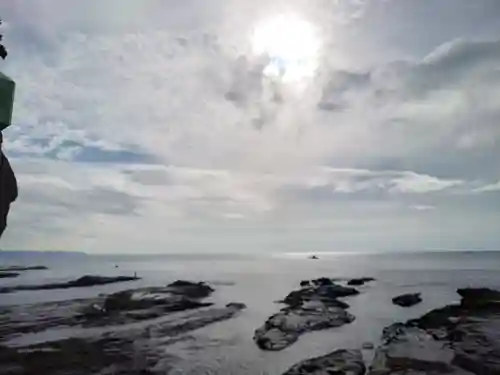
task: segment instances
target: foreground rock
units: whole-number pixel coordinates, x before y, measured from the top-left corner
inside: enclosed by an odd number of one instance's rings
[[[467,375],[474,374],[487,375],[500,374],[500,292],[484,288],[476,289],[471,288],[457,290],[462,297],[461,303],[434,310],[418,319],[412,320],[404,324],[400,323],[387,327],[383,333],[383,345],[377,349],[374,361],[369,372],[370,375],[428,374],[437,375],[443,374],[458,375]]]
[[[205,283],[177,282],[164,287],[144,288],[127,291],[126,295],[131,296],[129,303],[114,305],[114,309],[105,309],[105,304],[116,297],[118,293],[93,299],[77,300],[41,304],[4,307],[0,309],[0,341],[0,374],[51,375],[75,375],[94,374],[111,375],[166,374],[173,368],[176,358],[168,354],[168,346],[180,341],[190,339],[189,332],[233,317],[247,306],[241,303],[231,303],[221,307],[206,307],[210,304],[201,300],[211,294],[213,289]],[[52,338],[51,342],[24,344],[22,333],[30,333],[44,331],[44,338]],[[59,328],[72,327],[70,339],[58,339],[57,333]]]
[[[210,306],[213,304],[202,300],[213,292],[212,288],[204,283],[177,284],[177,282],[164,287],[157,287],[141,288],[123,291],[100,297],[88,299],[83,299],[27,305],[22,305],[3,308],[0,312],[0,341],[17,336],[24,333],[35,333],[59,326],[109,327],[164,317],[170,313],[197,309]],[[230,310],[240,310],[246,307],[242,304],[227,305]]]
[[[321,278],[306,284],[303,280],[301,284],[302,288],[291,292],[282,302],[289,305],[272,316],[259,328],[254,332],[254,340],[258,347],[264,350],[282,350],[295,342],[303,333],[336,327],[352,322],[355,318],[345,310],[350,306],[336,298],[359,294],[357,289],[335,285],[331,279]]]
[[[19,276],[21,274],[14,272],[0,272],[0,279],[5,278],[14,278]]]
[[[412,294],[404,294],[393,298],[392,300],[393,304],[403,307],[410,307],[422,302],[421,294],[419,293],[416,293]]]
[[[114,283],[141,280],[137,277],[127,276],[110,277],[100,276],[87,275],[68,282],[60,283],[56,283],[36,285],[22,285],[10,287],[4,287],[0,288],[0,293],[10,293],[18,291],[40,290],[63,289],[79,287],[85,287],[109,284]]]
[[[339,307],[330,307],[320,302],[315,303],[310,303],[299,308],[286,308],[269,318],[264,325],[256,330],[254,335],[254,339],[259,348],[266,350],[281,350],[287,347],[296,341],[302,333],[342,326],[354,320],[354,316],[343,309]]]
[[[284,375],[356,375],[363,375],[366,370],[360,350],[338,350],[323,356],[302,361],[295,365],[283,374]]]
[[[146,288],[135,290],[129,290],[116,293],[110,295],[105,299],[103,309],[105,313],[119,312],[135,310],[140,310],[135,316],[138,317],[143,313],[150,317],[156,315],[158,316],[166,312],[182,311],[211,305],[211,303],[201,302],[200,300],[210,295],[214,290],[208,285],[204,283],[194,283],[186,281],[177,281],[165,287]]]
[[[0,272],[8,271],[11,272],[16,272],[34,270],[47,270],[49,269],[45,266],[10,266],[6,267],[0,267]]]
[[[186,315],[173,317],[167,316],[162,321],[154,320],[138,327],[127,327],[116,330],[107,330],[93,336],[83,334],[79,337],[48,342],[16,348],[11,348],[0,345],[0,374],[47,375],[84,375],[88,374],[127,375],[167,374],[174,366],[176,358],[168,354],[168,346],[180,341],[189,339],[188,333],[199,328],[234,317],[242,309],[234,306],[191,312]]]

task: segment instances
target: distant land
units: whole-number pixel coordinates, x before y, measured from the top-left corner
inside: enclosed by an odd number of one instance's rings
[[[23,250],[17,251],[6,251],[0,250],[0,260],[15,259],[39,259],[43,258],[44,259],[63,256],[66,258],[71,257],[79,258],[88,256],[85,252],[63,251],[27,251]]]

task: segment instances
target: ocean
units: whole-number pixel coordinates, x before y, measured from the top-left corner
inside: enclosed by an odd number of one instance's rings
[[[0,285],[29,284],[71,280],[85,274],[108,275],[139,275],[143,280],[134,283],[114,284],[96,287],[45,291],[25,291],[0,296],[0,305],[21,304],[91,297],[133,287],[163,285],[178,279],[205,281],[217,289],[211,298],[215,303],[244,302],[248,307],[235,318],[208,326],[190,333],[187,338],[168,346],[165,356],[172,357],[173,369],[168,374],[280,374],[300,360],[324,354],[340,348],[360,348],[364,342],[379,343],[382,329],[392,323],[418,317],[430,310],[459,300],[456,288],[471,286],[482,286],[500,289],[500,252],[440,252],[365,254],[317,254],[320,259],[312,260],[305,254],[235,255],[77,256],[37,257],[36,262],[29,258],[9,260],[10,263],[29,262],[48,266],[50,270],[25,272],[18,278],[0,280]],[[361,295],[346,299],[351,307],[349,311],[356,317],[354,322],[341,327],[305,334],[294,344],[281,352],[266,352],[258,349],[252,339],[254,330],[263,324],[268,317],[278,311],[280,307],[276,302],[298,287],[301,280],[316,278],[323,276],[335,278],[374,277],[376,281],[360,287]],[[21,345],[80,334],[79,330],[73,328],[20,336],[11,345]],[[423,303],[407,309],[391,304],[392,296],[410,292],[422,292]],[[363,350],[368,363],[373,354],[372,350]],[[0,262],[5,264],[6,260],[0,256]]]

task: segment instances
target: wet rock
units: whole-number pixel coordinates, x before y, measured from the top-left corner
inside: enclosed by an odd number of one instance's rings
[[[278,313],[270,317],[263,325],[255,331],[254,338],[255,343],[263,350],[282,350],[295,342],[303,333],[341,326],[354,321],[354,316],[348,313],[345,309],[337,307],[330,307],[317,300],[316,303],[296,308],[287,307],[283,309]]]
[[[324,277],[323,277],[316,279],[312,280],[312,283],[315,285],[332,285],[333,283],[332,279]]]
[[[303,287],[310,286],[310,284],[309,280],[304,280],[300,282],[300,286]]]
[[[486,288],[467,288],[463,289],[458,289],[457,292],[462,298],[462,304],[474,307],[474,306],[479,307],[479,305],[486,307],[489,305],[492,306],[500,304],[500,292],[498,291]]]
[[[194,296],[206,295],[209,287],[203,283],[176,283],[165,287],[142,288],[89,299],[83,299],[28,305],[10,306],[0,308],[0,339],[5,345],[0,347],[0,373],[8,375],[20,374],[27,375],[82,375],[87,374],[116,375],[165,374],[172,370],[176,358],[168,354],[168,346],[180,341],[189,339],[191,331],[234,317],[246,306],[242,303],[234,302],[222,307],[216,307],[197,309],[193,306],[202,307],[209,305]],[[26,344],[21,334],[42,331],[53,333],[43,336],[53,341],[36,344]],[[59,328],[71,327],[72,339],[59,339],[67,334],[58,335]],[[105,301],[114,301],[116,310],[106,310]],[[192,291],[195,287],[199,289],[196,293]],[[187,307],[186,311],[178,311]]]
[[[303,287],[302,289],[293,291],[288,294],[283,301],[285,303],[289,305],[300,305],[302,302],[310,300],[321,300],[327,304],[329,300],[332,303],[338,303],[337,298],[358,295],[359,291],[350,287],[346,287],[335,284],[320,284],[316,286],[308,287]]]
[[[363,375],[366,369],[362,357],[361,352],[357,350],[338,350],[323,356],[302,361],[292,367],[282,375]]]
[[[14,278],[19,276],[21,274],[14,272],[0,272],[0,279],[5,278]]]
[[[132,281],[141,279],[137,277],[125,276],[110,277],[100,276],[87,275],[68,282],[60,283],[55,283],[36,285],[23,285],[8,287],[4,287],[0,288],[0,293],[10,293],[18,291],[39,290],[64,289],[70,288],[81,287],[86,287],[109,284],[114,283]]]
[[[240,303],[232,302],[233,303],[229,303],[225,306],[228,308],[231,308],[241,310],[246,308],[247,307],[244,303]]]
[[[179,289],[175,287],[168,286],[163,288],[149,288],[117,292],[106,297],[104,304],[104,309],[109,312],[150,309],[155,307],[158,314],[169,312],[180,311],[208,306],[212,304],[199,301],[204,297],[196,297],[199,296],[206,296],[206,293],[199,290],[195,291],[192,289],[183,287]],[[182,294],[180,290],[184,290],[187,294]]]
[[[71,327],[75,326],[92,327],[111,327],[168,316],[170,313],[194,310],[212,305],[201,298],[190,297],[192,290],[168,286],[132,289],[94,298],[73,300],[26,305],[11,306],[0,309],[0,341],[26,333],[35,333],[59,326]],[[235,312],[244,308],[243,304],[234,303],[227,306],[227,311]],[[197,284],[207,291],[206,284]],[[188,294],[183,296],[180,290],[185,290]],[[195,294],[200,295],[201,291]]]
[[[363,277],[361,278],[356,278],[352,279],[347,282],[347,285],[354,286],[361,286],[368,282],[375,281],[375,279],[370,277]]]
[[[356,289],[349,287],[344,287],[333,283],[332,279],[320,278],[312,281],[312,285],[305,285],[305,281],[301,282],[302,288],[289,293],[282,302],[288,306],[269,318],[264,325],[256,330],[254,336],[255,343],[263,350],[282,350],[296,341],[302,333],[318,330],[341,326],[354,320],[354,316],[345,311],[350,306],[345,302],[336,298],[355,295],[359,293]]]
[[[214,290],[207,284],[203,282],[194,282],[182,280],[178,280],[168,285],[171,293],[180,294],[184,295],[191,298],[204,298],[210,295]]]
[[[412,294],[404,294],[393,298],[392,300],[393,304],[395,304],[402,307],[410,307],[422,302],[421,293],[416,293]]]
[[[230,307],[214,308],[205,310],[191,311],[181,315],[177,314],[149,322],[144,320],[140,325],[122,326],[118,329],[106,326],[107,330],[96,334],[95,330],[89,333],[82,333],[77,337],[17,348],[0,347],[0,373],[12,375],[16,374],[31,375],[82,375],[86,374],[123,375],[165,374],[172,370],[176,358],[168,354],[167,346],[184,339],[187,333],[214,323],[232,318],[242,309],[242,304],[234,303]]]
[[[446,374],[463,375],[477,374],[486,375],[500,374],[500,306],[497,302],[500,292],[492,290],[468,288],[457,290],[462,297],[461,303],[434,310],[417,319],[410,320],[406,323],[398,323],[384,329],[383,336],[383,343],[377,350],[369,375],[431,374],[436,375]]]

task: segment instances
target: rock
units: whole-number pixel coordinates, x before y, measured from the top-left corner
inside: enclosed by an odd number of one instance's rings
[[[369,350],[375,349],[374,348],[374,344],[370,342],[364,342],[362,345],[362,349]]]
[[[83,317],[93,319],[91,318],[96,318],[104,316],[106,313],[105,309],[97,304],[94,303],[84,307],[82,310],[82,315]]]
[[[315,285],[332,285],[333,283],[332,279],[324,277],[319,278],[311,281]]]
[[[359,286],[363,285],[368,282],[375,281],[375,279],[370,277],[364,277],[360,278],[356,278],[352,279],[347,282],[347,285],[354,286]]]
[[[145,321],[129,326],[123,324],[115,329],[111,326],[107,326],[104,334],[102,330],[87,330],[78,337],[41,343],[18,348],[0,347],[0,373],[8,375],[63,375],[101,374],[106,375],[141,375],[168,374],[172,369],[172,364],[176,358],[168,354],[168,346],[175,342],[188,339],[186,335],[192,331],[214,323],[233,318],[240,310],[241,304],[235,303],[229,308],[214,308],[203,310],[193,311],[175,315],[163,320]],[[61,326],[66,324],[62,321]]]
[[[283,301],[285,303],[293,306],[300,305],[302,302],[314,299],[315,300],[321,300],[326,303],[330,302],[334,304],[338,304],[337,298],[357,295],[360,292],[354,288],[341,286],[333,283],[328,284],[315,282],[316,286],[302,287],[302,289],[293,291],[288,294]],[[344,305],[348,308],[348,305],[344,303]]]
[[[345,311],[350,306],[345,302],[336,298],[355,295],[359,293],[356,289],[349,287],[344,287],[333,283],[332,279],[320,278],[312,281],[312,285],[302,280],[301,284],[302,288],[289,293],[282,302],[289,305],[268,319],[263,326],[256,330],[254,336],[255,343],[263,350],[282,350],[296,341],[300,335],[306,332],[341,326],[354,320],[354,316]]]
[[[79,287],[86,287],[120,282],[133,281],[141,279],[137,277],[123,276],[111,277],[99,276],[87,275],[68,282],[60,283],[56,283],[36,285],[22,285],[10,287],[4,287],[0,288],[0,293],[10,293],[18,291],[35,290],[40,290],[63,289]]]
[[[233,303],[229,303],[225,306],[228,308],[236,309],[240,310],[248,308],[247,307],[244,303],[240,303],[232,302]]]
[[[19,276],[21,274],[14,272],[0,272],[0,279],[5,278],[14,278]]]
[[[214,290],[210,286],[203,282],[198,282],[198,283],[182,280],[178,280],[168,285],[168,287],[172,293],[185,295],[185,296],[193,298],[204,298],[210,295]]]
[[[337,350],[324,356],[322,356],[302,361],[292,367],[282,375],[363,375],[366,370],[360,350]]]
[[[79,278],[73,281],[67,283],[59,284],[55,284],[57,288],[86,287],[90,286],[103,285],[113,283],[139,280],[140,278],[137,277],[125,276],[109,277],[99,276],[87,275]],[[45,289],[54,289],[53,285],[52,287],[44,288]]]
[[[309,256],[309,259],[314,260],[318,260],[319,258],[315,255],[311,255],[313,256]]]
[[[6,267],[0,267],[0,272],[8,271],[9,272],[16,272],[34,270],[47,270],[49,269],[45,266],[10,266]]]
[[[494,308],[500,306],[500,292],[491,289],[485,288],[467,288],[465,289],[458,289],[457,292],[462,298],[461,303],[465,306],[475,307],[475,308],[492,306],[490,307]]]
[[[310,286],[310,282],[308,280],[304,280],[300,282],[300,286],[303,287]]]
[[[323,296],[327,296],[330,298],[335,298],[352,296],[360,294],[358,290],[354,288],[341,286],[340,285],[332,284],[333,285],[329,285],[318,288],[318,294]]]
[[[406,323],[398,323],[385,328],[383,334],[383,343],[376,351],[375,358],[368,375],[430,374],[435,375],[447,374],[460,375],[480,374],[485,375],[500,374],[500,306],[497,302],[500,292],[487,289],[468,288],[457,290],[462,297],[461,303],[434,310],[417,319],[410,320]]]
[[[404,294],[393,298],[392,300],[393,304],[395,304],[402,307],[410,307],[422,302],[421,294],[419,293],[415,293],[413,294]]]
[[[354,316],[348,313],[345,309],[337,307],[330,307],[319,301],[313,304],[303,307],[292,308],[288,307],[283,309],[278,313],[270,317],[263,325],[255,331],[254,338],[255,343],[263,350],[281,350],[287,347],[293,343],[303,334],[307,332],[341,326],[354,321]]]
[[[105,300],[104,307],[107,312],[138,310],[150,309],[157,306],[155,310],[159,316],[166,312],[182,311],[192,309],[204,307],[212,304],[199,301],[199,298],[188,295],[182,295],[178,290],[173,294],[170,286],[165,288],[159,288],[130,291],[122,291],[109,295]]]

